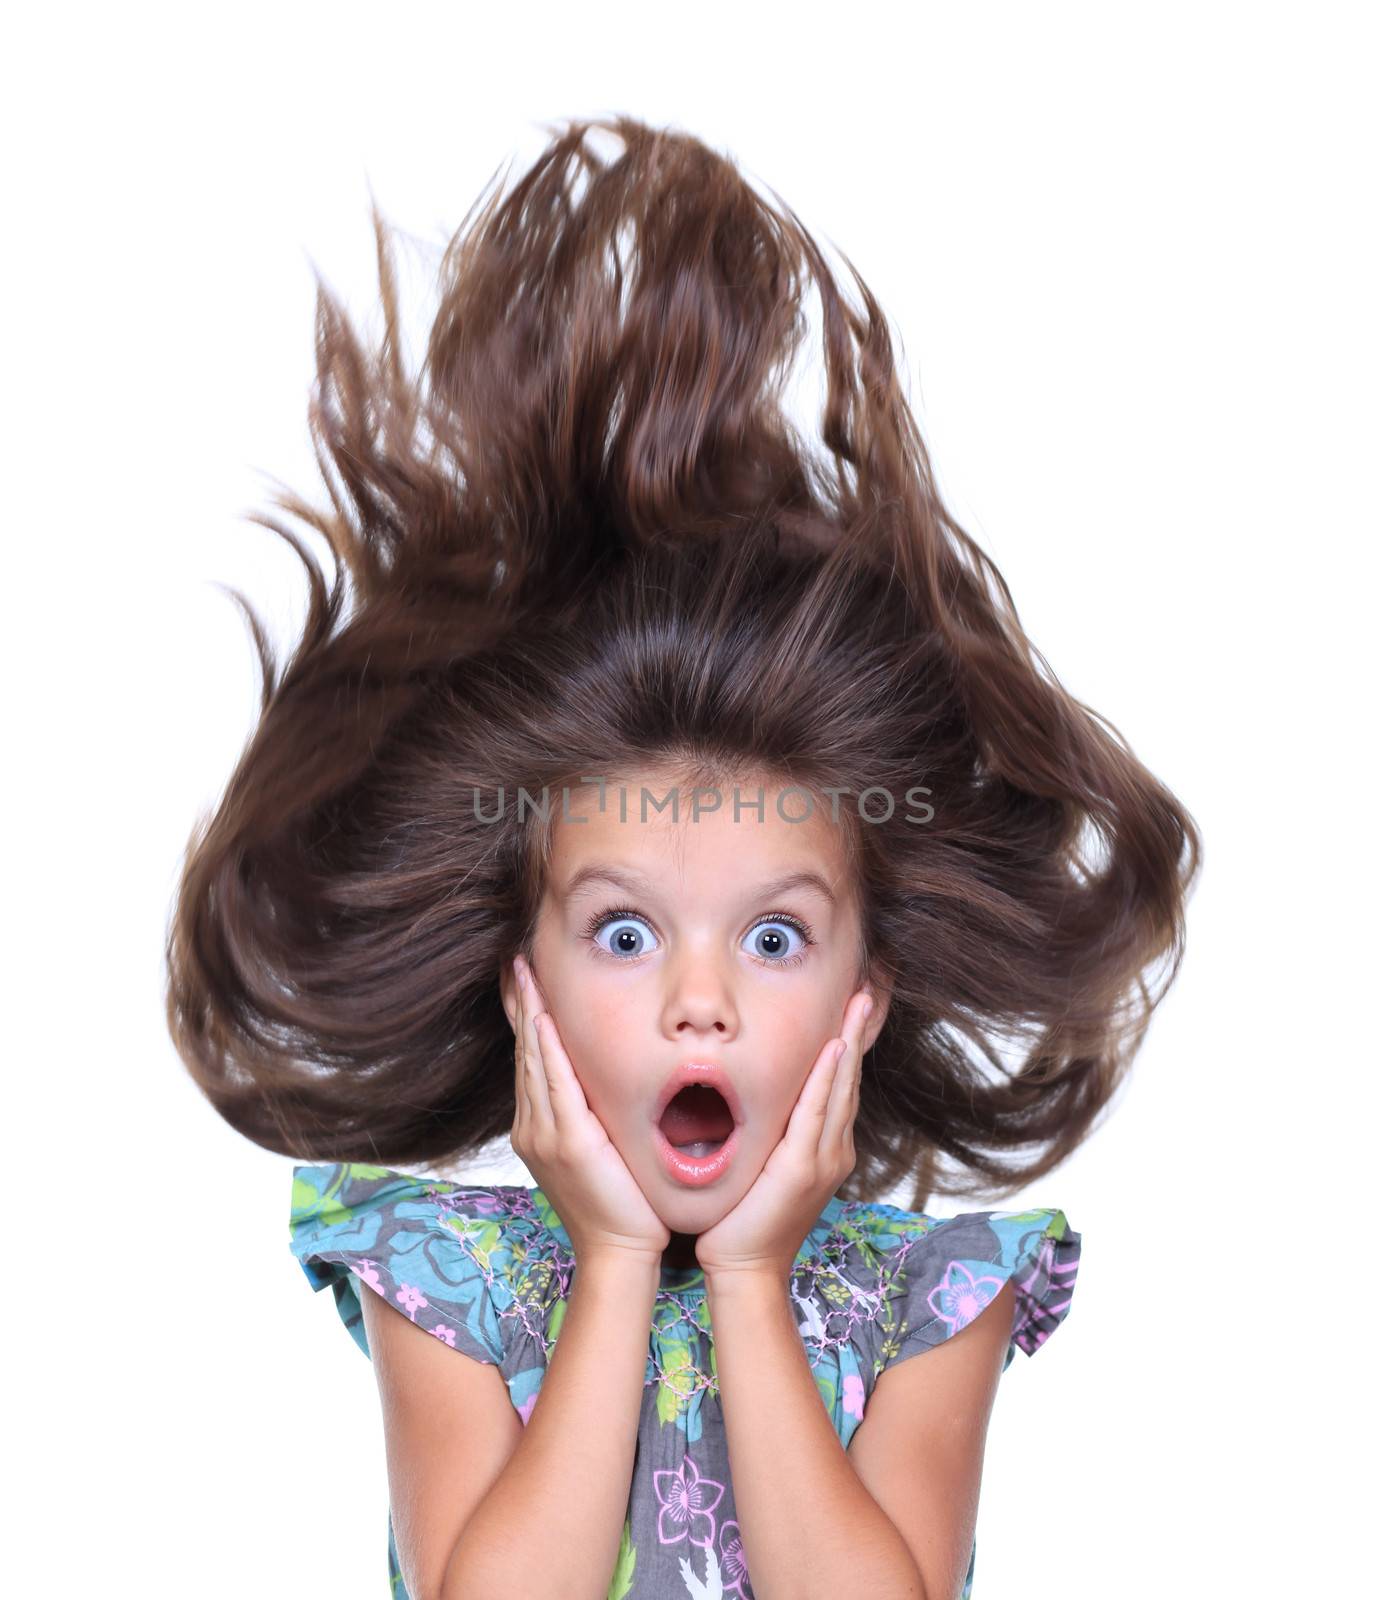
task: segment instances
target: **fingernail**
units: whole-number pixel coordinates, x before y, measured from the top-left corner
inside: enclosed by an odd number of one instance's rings
[[[836,1061],[839,1062],[846,1052],[847,1048],[846,1041],[841,1040],[838,1044],[835,1054]]]
[[[874,1007],[874,1003],[873,998],[867,997],[863,1005],[862,1012],[862,1018],[867,1021],[872,1014]]]

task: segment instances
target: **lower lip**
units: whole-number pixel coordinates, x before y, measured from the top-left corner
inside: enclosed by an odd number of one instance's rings
[[[722,1146],[705,1157],[692,1157],[675,1148],[656,1125],[655,1132],[664,1166],[674,1179],[685,1186],[698,1187],[709,1185],[718,1179],[728,1167],[736,1145],[738,1129],[736,1124]]]

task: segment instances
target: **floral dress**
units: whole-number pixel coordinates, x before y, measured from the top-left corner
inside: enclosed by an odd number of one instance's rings
[[[473,1359],[497,1366],[523,1424],[528,1424],[566,1309],[573,1259],[567,1231],[538,1187],[458,1184],[360,1164],[297,1165],[292,1173],[291,1249],[315,1291],[330,1285],[340,1318],[360,1349],[369,1356],[360,1303],[366,1287],[433,1336]],[[1019,1349],[1031,1356],[1067,1315],[1081,1244],[1061,1210],[983,1211],[938,1218],[888,1205],[831,1199],[796,1256],[791,1277],[791,1308],[817,1387],[843,1447],[848,1446],[881,1371],[950,1337],[976,1317],[1009,1279],[1014,1280],[1015,1314],[1003,1372]],[[608,1600],[753,1600],[728,1463],[703,1273],[663,1265],[652,1323],[635,1471]],[[388,1563],[392,1600],[411,1600],[398,1558],[390,1515]],[[961,1595],[971,1596],[975,1541]]]

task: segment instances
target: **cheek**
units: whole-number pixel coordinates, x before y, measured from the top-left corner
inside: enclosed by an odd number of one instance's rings
[[[576,1013],[592,1040],[602,1043],[616,1036],[622,1036],[638,1026],[638,1010],[635,997],[606,989],[590,991],[581,995]]]
[[[791,1099],[799,1092],[823,1045],[836,1031],[835,1025],[828,1029],[822,1003],[815,997],[794,996],[790,999],[776,1000],[764,1009],[762,1021],[761,1054],[776,1065],[775,1082],[780,1082]]]
[[[559,1012],[569,1020],[561,1033],[578,1076],[591,1096],[595,1091],[604,1096],[617,1078],[616,1063],[636,1058],[637,1052],[629,1042],[640,1025],[635,998],[580,983],[559,995]]]

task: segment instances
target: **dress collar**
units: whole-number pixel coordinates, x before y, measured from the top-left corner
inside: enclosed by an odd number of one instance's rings
[[[818,1254],[831,1230],[841,1219],[847,1203],[833,1196],[823,1208],[814,1227],[807,1235],[795,1258],[794,1268],[805,1264]],[[536,1186],[528,1186],[528,1191],[537,1215],[566,1253],[572,1257],[572,1244],[560,1218],[542,1190]],[[700,1269],[672,1267],[662,1263],[659,1287],[670,1292],[704,1288],[704,1274]]]

